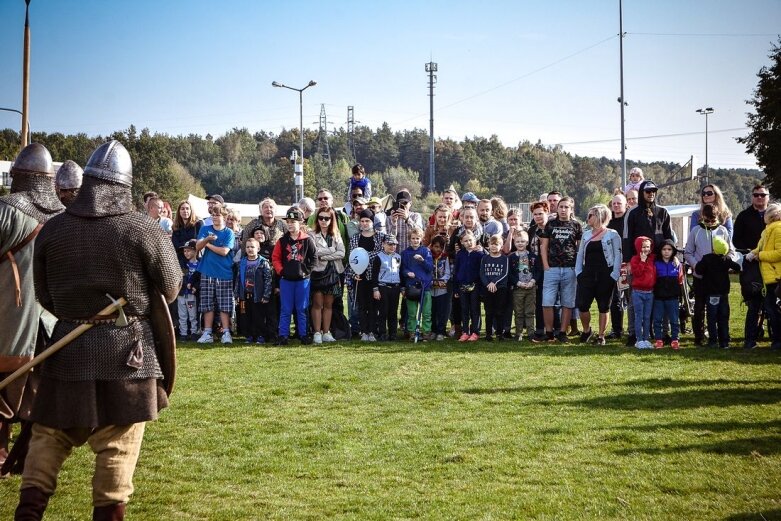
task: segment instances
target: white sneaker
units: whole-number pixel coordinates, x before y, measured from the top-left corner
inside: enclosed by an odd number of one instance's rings
[[[233,340],[231,334],[229,330],[225,330],[221,338],[221,343],[226,344],[232,344]]]
[[[323,333],[322,336],[322,341],[325,342],[335,342],[336,340],[329,330],[328,332]]]
[[[369,335],[365,333],[361,334],[361,341],[369,341]]]
[[[375,342],[377,341],[373,333],[369,333],[368,336],[367,341],[371,342]]]
[[[435,341],[440,341],[444,340],[444,335],[440,334],[437,334],[435,339],[437,340]]]
[[[451,327],[449,331],[448,332],[447,336],[451,338],[455,337],[456,333],[456,331],[454,327]]]
[[[209,343],[213,343],[213,336],[211,332],[206,331],[205,330],[197,341],[197,343],[202,344]]]
[[[323,334],[320,332],[315,332],[313,336],[313,343],[316,344],[322,344],[323,340]]]
[[[639,349],[645,349],[644,344],[642,340],[638,340],[635,345],[636,348]]]

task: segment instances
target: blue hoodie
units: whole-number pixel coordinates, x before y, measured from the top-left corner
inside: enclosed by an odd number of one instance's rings
[[[431,288],[433,272],[433,258],[429,249],[422,245],[415,249],[410,246],[401,253],[401,278],[402,282],[405,286],[409,286],[419,281],[424,288]],[[413,258],[414,256],[420,254],[423,258],[422,262]],[[407,272],[413,272],[416,276],[412,278],[407,276]]]

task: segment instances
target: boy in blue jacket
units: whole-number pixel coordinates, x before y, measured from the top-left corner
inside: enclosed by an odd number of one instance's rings
[[[262,344],[273,335],[273,329],[275,325],[272,318],[275,314],[270,312],[269,308],[272,292],[272,273],[270,264],[266,259],[259,255],[260,242],[253,238],[248,238],[245,245],[245,255],[238,263],[238,268],[235,279],[234,290],[238,302],[237,327],[240,334],[246,336],[246,342]]]
[[[407,300],[407,331],[414,331],[416,327],[418,302],[409,297],[414,290],[410,288],[416,287],[420,289],[419,304],[422,308],[421,315],[421,330],[425,338],[429,338],[431,331],[431,292],[433,268],[433,258],[429,249],[422,245],[424,231],[416,226],[409,231],[410,246],[401,253],[401,266],[402,282]]]

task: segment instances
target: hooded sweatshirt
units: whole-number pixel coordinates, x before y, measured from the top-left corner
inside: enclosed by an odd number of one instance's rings
[[[631,285],[633,289],[643,291],[653,291],[656,282],[655,257],[653,253],[653,240],[645,236],[640,236],[635,239],[634,244],[636,251],[640,252],[642,248],[642,243],[647,240],[651,242],[651,250],[645,262],[642,261],[639,253],[633,256],[630,261],[632,277],[632,281]]]
[[[294,239],[289,233],[284,234],[276,243],[272,256],[273,267],[279,277],[289,281],[296,281],[308,278],[312,270],[315,260],[315,254],[316,246],[314,241],[311,236],[302,229]]]
[[[654,265],[656,272],[656,283],[654,287],[654,298],[658,300],[677,300],[681,294],[681,288],[683,280],[683,267],[681,263],[676,261],[675,257],[677,250],[673,241],[668,239],[663,242],[659,248],[659,254],[654,261]],[[662,259],[661,250],[661,246],[670,246],[673,250],[673,256],[669,262]]]

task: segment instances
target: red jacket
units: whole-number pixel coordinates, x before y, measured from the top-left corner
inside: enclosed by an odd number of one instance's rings
[[[631,288],[643,291],[653,291],[656,281],[656,271],[654,263],[655,259],[654,254],[650,253],[644,263],[640,257],[639,253],[631,257],[630,264],[632,277]],[[647,240],[651,241],[651,253],[654,250],[653,244],[653,240],[644,236],[640,236],[635,239],[634,245],[636,251],[641,252],[642,242]]]

